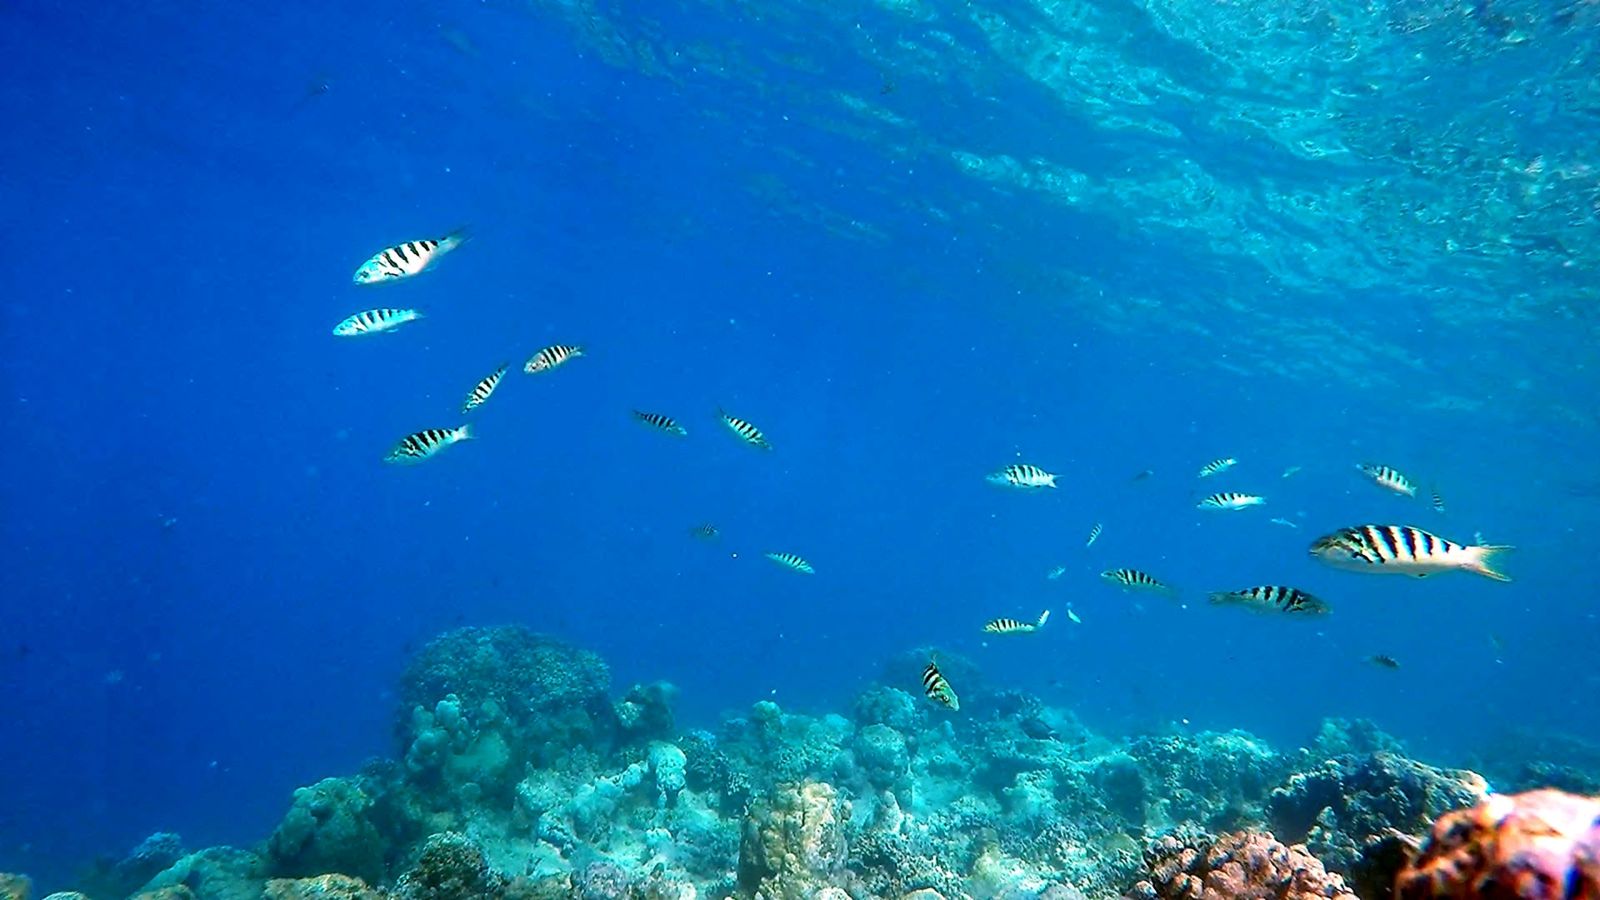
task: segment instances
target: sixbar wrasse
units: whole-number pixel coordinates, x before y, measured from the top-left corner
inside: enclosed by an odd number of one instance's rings
[[[1511,581],[1509,577],[1491,567],[1489,563],[1491,557],[1513,548],[1503,545],[1460,545],[1412,526],[1380,525],[1362,525],[1343,529],[1319,538],[1310,545],[1311,555],[1336,568],[1375,574],[1392,573],[1421,577],[1440,572],[1463,570],[1501,581]]]
[[[1384,654],[1376,654],[1368,658],[1369,662],[1379,667],[1394,670],[1400,668],[1400,663],[1390,655]]]
[[[1229,457],[1227,458],[1219,458],[1207,463],[1200,468],[1198,472],[1198,477],[1208,477],[1219,474],[1237,465],[1238,461],[1236,458]]]
[[[1436,513],[1443,514],[1446,512],[1446,505],[1444,499],[1439,491],[1435,488],[1430,490],[1431,506]]]
[[[1265,498],[1258,496],[1234,492],[1221,492],[1204,498],[1197,505],[1198,509],[1219,510],[1240,510],[1265,504]]]
[[[468,236],[463,229],[437,239],[426,239],[402,243],[385,249],[372,256],[357,269],[353,277],[355,283],[365,285],[379,283],[414,276],[426,270],[445,254],[460,246]]]
[[[1036,622],[1026,622],[1004,617],[995,619],[985,624],[982,629],[984,633],[997,634],[1009,634],[1032,633],[1043,627],[1049,619],[1050,609],[1042,612]]]
[[[771,450],[772,446],[760,429],[750,422],[719,409],[719,416],[724,424],[737,436],[747,444],[765,450]]]
[[[1175,593],[1174,589],[1164,583],[1141,571],[1129,568],[1120,568],[1103,571],[1100,577],[1104,580],[1117,585],[1126,589],[1146,591],[1171,595]]]
[[[1215,605],[1240,605],[1260,611],[1292,613],[1321,614],[1329,611],[1328,605],[1319,598],[1293,587],[1271,585],[1252,587],[1229,592],[1215,592],[1210,595],[1210,602]]]
[[[1385,465],[1362,463],[1357,466],[1359,471],[1379,486],[1388,490],[1410,497],[1416,496],[1416,487],[1402,474],[1393,468]]]
[[[807,560],[795,554],[783,552],[769,552],[764,554],[768,559],[794,571],[807,575],[814,574],[814,568]]]
[[[1091,548],[1102,534],[1103,528],[1102,523],[1096,523],[1090,531],[1085,544],[1085,548]]]
[[[463,413],[468,412],[480,406],[487,401],[501,382],[509,367],[509,362],[501,365],[493,372],[482,379],[474,386],[465,400],[462,409]]]
[[[707,541],[716,539],[720,533],[719,529],[712,523],[706,522],[691,528],[689,533],[696,538]]]
[[[555,344],[545,347],[533,355],[526,363],[523,371],[528,374],[534,374],[551,370],[567,362],[572,359],[583,355],[583,348],[578,345]]]
[[[1031,464],[1021,463],[1008,466],[1001,470],[986,476],[986,480],[993,484],[1028,489],[1057,487],[1055,480],[1057,476]]]
[[[662,414],[638,410],[632,410],[633,417],[640,422],[662,432],[677,436],[685,436],[688,431],[674,419]]]
[[[429,459],[453,444],[470,439],[472,435],[469,424],[450,429],[425,429],[403,437],[385,458],[385,462],[401,464],[418,463]]]
[[[413,309],[377,308],[356,313],[339,322],[332,330],[332,334],[343,337],[348,337],[387,332],[407,323],[424,317],[422,313]]]
[[[938,668],[936,662],[930,661],[922,674],[922,682],[925,693],[931,700],[947,707],[953,711],[959,711],[960,707],[958,698],[955,692]]]

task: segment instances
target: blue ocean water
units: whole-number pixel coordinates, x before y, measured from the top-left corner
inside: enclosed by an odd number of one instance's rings
[[[200,9],[175,2],[83,10],[66,3],[0,5],[0,81],[5,403],[3,706],[10,748],[1,772],[0,865],[55,880],[162,827],[200,844],[252,840],[271,829],[293,787],[392,751],[393,685],[410,651],[457,624],[521,623],[601,652],[621,685],[664,677],[682,688],[682,718],[701,722],[769,697],[794,710],[839,710],[899,652],[936,644],[1107,729],[1243,727],[1293,747],[1327,715],[1370,717],[1436,760],[1462,759],[1510,723],[1583,736],[1599,735],[1591,541],[1597,522],[1593,205],[1562,219],[1588,230],[1552,236],[1516,207],[1486,211],[1428,166],[1483,151],[1466,138],[1496,71],[1431,86],[1425,111],[1383,137],[1442,147],[1436,154],[1289,152],[1283,133],[1218,126],[1240,88],[1128,101],[1166,122],[1176,137],[1086,114],[1039,72],[1050,51],[1017,36],[1072,38],[1055,4],[976,12],[886,4],[854,15],[802,5],[485,4],[429,10],[365,3]],[[1455,539],[1514,544],[1508,585],[1474,577],[1372,578],[1325,568],[1305,553],[1316,534],[1365,521],[1415,523]],[[1511,90],[1547,59],[1594,58],[1594,35],[1538,17],[1540,39],[1494,62],[1524,161],[1472,185],[1555,166],[1580,129],[1566,107]],[[1102,14],[1133,25],[1108,45],[1202,87],[1220,78],[1215,45],[1134,4],[1105,4]],[[467,389],[503,361],[514,371],[474,420],[479,438],[414,469],[381,463],[401,434],[455,424]],[[355,266],[382,247],[467,225],[474,237],[423,277],[370,289],[349,282]],[[1302,624],[1205,608],[1206,591],[1289,582],[1329,599],[1334,615]],[[1371,186],[1370,220],[1319,232],[1277,201],[1328,204],[1347,185]],[[1432,235],[1450,211],[1512,221],[1500,251],[1448,248]],[[334,322],[376,305],[421,308],[425,321],[364,341],[331,337]],[[1393,464],[1448,498],[1445,515],[1362,482],[1355,462]],[[1096,574],[1128,564],[1180,587],[1184,604],[1120,595]],[[1018,460],[1060,473],[1057,491],[1008,494],[983,476]],[[1595,185],[1577,164],[1517,194],[1536,212]],[[982,621],[1057,610],[1038,640],[990,647]],[[539,378],[517,370],[539,346],[582,343],[586,356]],[[1267,507],[1235,514],[1193,508],[1211,487],[1265,494]],[[740,445],[716,420],[718,407],[758,423],[775,445],[770,455]],[[630,421],[633,407],[673,414],[690,433],[675,441]],[[1086,52],[1059,65],[1090,84],[1120,73]],[[799,577],[760,558],[767,550],[801,553],[818,572]],[[1241,463],[1214,486],[1193,473],[1219,455]],[[1445,74],[1471,61],[1464,39],[1435,62]],[[914,49],[942,46],[969,67],[946,69]],[[1222,235],[1196,209],[1251,226]],[[703,520],[722,529],[716,543],[687,536]],[[1371,72],[1372,91],[1415,89]],[[1366,663],[1377,652],[1403,661],[1396,673]]]

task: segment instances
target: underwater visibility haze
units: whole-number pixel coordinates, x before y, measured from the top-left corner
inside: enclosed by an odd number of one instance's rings
[[[0,870],[90,897],[895,897],[1176,897],[1154,872],[1181,847],[1303,846],[1322,896],[1370,897],[1372,847],[1488,795],[1544,787],[1600,795],[1600,628],[1594,583],[1600,448],[1600,5],[1580,2],[1057,2],[497,0],[470,4],[81,4],[0,2],[0,196],[6,432],[0,515],[4,525]]]

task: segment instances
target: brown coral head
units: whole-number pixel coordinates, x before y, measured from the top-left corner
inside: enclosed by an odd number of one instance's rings
[[[1541,790],[1515,795],[1491,795],[1475,807],[1441,815],[1420,855],[1400,872],[1394,884],[1397,900],[1426,900],[1432,898],[1467,900],[1600,900],[1600,798],[1583,797],[1554,790]]]

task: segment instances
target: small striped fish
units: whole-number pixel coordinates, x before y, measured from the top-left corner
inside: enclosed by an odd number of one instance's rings
[[[459,230],[439,239],[427,239],[402,243],[385,249],[372,256],[357,269],[353,277],[355,284],[369,285],[414,276],[426,270],[442,256],[460,246],[467,238],[466,230]]]
[[[430,459],[449,446],[472,438],[470,426],[463,425],[452,429],[427,429],[413,433],[401,439],[385,458],[386,462],[400,464],[418,463]]]
[[[583,348],[578,345],[555,344],[544,348],[535,353],[526,363],[524,367],[524,373],[533,374],[551,370],[567,362],[572,359],[583,355]]]
[[[1405,476],[1391,467],[1384,465],[1362,463],[1357,466],[1358,470],[1380,487],[1413,498],[1416,494],[1416,488]]]
[[[1126,589],[1149,591],[1169,595],[1175,593],[1171,587],[1147,574],[1141,571],[1129,568],[1120,568],[1102,572],[1100,578]]]
[[[1385,654],[1377,654],[1371,657],[1370,656],[1368,661],[1377,666],[1388,669],[1395,670],[1400,668],[1399,662],[1389,655]]]
[[[718,414],[724,424],[736,435],[747,444],[765,450],[771,450],[772,446],[760,429],[750,422],[719,409]]]
[[[783,552],[769,552],[764,554],[768,559],[794,571],[807,575],[814,574],[814,568],[807,560],[795,554]]]
[[[955,692],[938,668],[936,662],[930,661],[922,676],[922,683],[926,695],[935,702],[947,707],[953,711],[959,711],[960,707],[958,698]]]
[[[985,477],[988,482],[997,485],[1029,489],[1057,487],[1055,480],[1057,476],[1031,464],[1021,463],[1008,466],[1001,470]]]
[[[1050,610],[1046,609],[1041,614],[1036,622],[1025,622],[1006,617],[994,619],[984,625],[982,632],[993,634],[1015,634],[1032,633],[1043,627],[1049,619]]]
[[[412,309],[378,308],[355,313],[340,322],[332,329],[332,334],[343,337],[348,337],[380,333],[390,331],[404,324],[425,317],[419,311]]]
[[[636,420],[657,430],[676,436],[686,436],[687,430],[671,417],[661,414],[643,411],[635,409],[631,413]]]
[[[1229,457],[1227,458],[1219,458],[1207,463],[1201,467],[1198,473],[1198,477],[1210,477],[1221,473],[1237,465],[1238,461],[1236,458]]]
[[[1262,497],[1234,492],[1221,492],[1204,498],[1197,504],[1197,508],[1211,510],[1241,510],[1249,507],[1262,505],[1267,501]]]
[[[691,528],[689,533],[696,538],[707,541],[716,539],[720,533],[719,529],[711,523],[707,522]]]
[[[1086,541],[1085,548],[1091,548],[1101,535],[1103,528],[1102,523],[1096,523],[1090,531]]]
[[[1063,565],[1058,565],[1049,570],[1046,575],[1048,580],[1057,580],[1063,576],[1066,571],[1066,567]]]
[[[1496,555],[1513,548],[1503,545],[1460,545],[1412,526],[1380,525],[1363,525],[1342,529],[1319,538],[1310,545],[1311,555],[1336,568],[1359,572],[1405,574],[1421,577],[1440,572],[1459,570],[1471,572],[1499,581],[1511,581],[1509,577],[1491,567],[1490,560]]]
[[[1430,490],[1431,500],[1431,506],[1436,513],[1443,514],[1447,511],[1444,499],[1438,489],[1435,488]]]
[[[1329,611],[1328,604],[1316,597],[1293,587],[1271,585],[1259,586],[1228,592],[1215,592],[1210,595],[1210,602],[1214,605],[1232,604],[1245,606],[1260,611],[1273,611],[1291,613],[1323,614]]]
[[[509,363],[504,363],[493,372],[478,382],[473,388],[465,400],[462,409],[463,413],[469,412],[485,403],[493,393],[502,380],[509,368]]]

